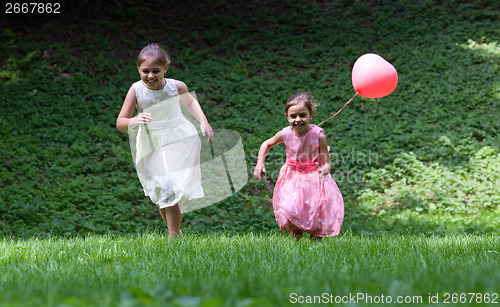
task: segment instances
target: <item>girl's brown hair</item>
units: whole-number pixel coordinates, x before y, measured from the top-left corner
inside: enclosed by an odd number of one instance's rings
[[[170,64],[170,58],[166,51],[157,44],[152,43],[148,45],[142,49],[137,58],[137,64],[138,68],[146,59],[152,59],[157,62],[162,66],[166,66]]]
[[[296,105],[300,103],[303,103],[304,105],[308,110],[311,114],[315,111],[317,106],[319,105],[309,93],[303,92],[302,93],[298,93],[291,96],[287,101],[285,107],[285,114],[287,114],[289,108]]]

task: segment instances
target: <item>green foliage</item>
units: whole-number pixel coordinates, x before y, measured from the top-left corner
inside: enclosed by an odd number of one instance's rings
[[[361,196],[362,204],[375,219],[379,218],[385,223],[400,231],[432,233],[437,229],[444,232],[496,232],[500,226],[500,197],[498,193],[500,186],[498,175],[500,171],[500,155],[491,147],[485,147],[472,156],[467,164],[450,169],[438,163],[425,163],[419,160],[413,153],[403,154],[393,162],[388,169],[382,168],[377,169],[367,174],[369,188],[365,189]],[[429,223],[432,227],[428,228]]]
[[[0,51],[1,142],[0,149],[0,234],[17,236],[133,232],[162,226],[157,210],[143,194],[133,168],[126,135],[115,130],[115,121],[128,88],[138,77],[135,61],[136,54],[145,44],[156,41],[166,47],[172,58],[167,77],[183,80],[196,93],[213,128],[238,130],[243,139],[250,178],[260,143],[287,125],[282,106],[290,94],[309,90],[321,104],[315,114],[314,123],[318,123],[335,112],[354,94],[351,84],[351,68],[357,58],[366,52],[378,53],[398,69],[399,83],[394,93],[381,99],[363,99],[358,97],[336,117],[323,125],[331,148],[332,174],[344,196],[346,211],[343,230],[356,233],[411,232],[437,233],[474,232],[499,232],[499,119],[499,10],[496,1],[381,1],[368,3],[345,1],[320,3],[284,1],[235,2],[219,1],[212,6],[196,5],[186,11],[164,12],[146,4],[102,9],[103,18],[78,21],[65,14],[29,29],[29,33],[1,21],[4,26]],[[266,159],[267,179],[260,182],[251,179],[242,191],[218,204],[184,215],[184,225],[195,232],[230,231],[277,231],[271,204],[273,185],[284,159],[284,149],[282,145],[272,149]],[[141,16],[159,17],[155,28],[146,28]],[[94,10],[81,8],[80,14],[96,14]]]

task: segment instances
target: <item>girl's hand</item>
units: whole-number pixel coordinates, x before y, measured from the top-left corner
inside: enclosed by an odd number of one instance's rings
[[[137,126],[142,124],[146,125],[151,122],[153,118],[151,113],[140,113],[135,117],[131,118],[129,124],[129,129]]]
[[[263,142],[259,150],[256,167],[255,167],[254,171],[254,175],[255,179],[259,181],[263,175],[264,177],[266,172],[264,161],[264,160],[270,148],[278,144],[283,143],[283,137],[282,132],[281,130],[276,133],[276,135],[269,139]]]
[[[326,165],[324,166],[326,167],[321,167],[318,162],[315,162],[315,164],[319,173],[321,178],[323,178],[330,173],[330,171]]]
[[[261,177],[261,176],[265,176],[266,171],[264,163],[260,161],[258,161],[256,166],[254,170],[254,176],[257,181],[260,181]]]
[[[200,125],[200,129],[202,133],[203,136],[208,135],[208,138],[207,143],[211,141],[213,137],[213,131],[211,127],[208,123],[203,123]]]

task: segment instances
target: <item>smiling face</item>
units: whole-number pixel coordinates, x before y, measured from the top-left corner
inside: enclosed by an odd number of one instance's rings
[[[313,115],[303,103],[299,103],[288,108],[286,115],[289,123],[291,127],[294,131],[297,136],[301,136],[309,131],[309,122],[313,119]]]
[[[146,59],[139,65],[138,69],[141,79],[144,83],[148,89],[154,90],[158,90],[163,88],[164,84],[163,83],[163,77],[166,72],[168,68],[168,65],[164,66],[160,64],[157,60]]]

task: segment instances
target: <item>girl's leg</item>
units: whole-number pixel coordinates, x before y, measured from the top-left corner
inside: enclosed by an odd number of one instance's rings
[[[179,206],[182,202],[180,200],[179,203],[173,206],[164,208],[165,212],[166,222],[169,230],[170,238],[176,238],[182,236],[182,231],[181,233],[180,228],[182,220],[182,214],[180,210]]]
[[[301,230],[291,230],[291,234],[294,239],[298,241],[299,240],[301,239],[303,235],[303,231]]]
[[[165,208],[159,208],[159,211],[162,219],[165,223],[167,226],[168,228],[168,225],[166,217],[166,213]]]
[[[285,225],[285,229],[290,229],[290,232],[293,238],[298,241],[299,240],[302,238],[304,232],[287,219],[287,223]]]

